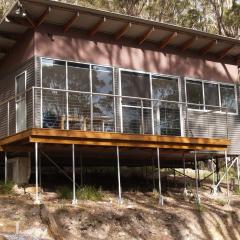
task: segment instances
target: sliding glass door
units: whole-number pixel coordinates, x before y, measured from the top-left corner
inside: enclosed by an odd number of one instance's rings
[[[176,78],[165,77],[156,75],[152,75],[152,89],[153,99],[159,100],[163,101],[153,101],[154,125],[155,134],[164,135],[168,135],[181,136],[181,113],[179,105],[177,102],[179,101],[179,94],[178,79]]]

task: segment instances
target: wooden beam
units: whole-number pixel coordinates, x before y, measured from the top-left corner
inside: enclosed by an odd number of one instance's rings
[[[30,143],[39,142],[37,143],[62,144],[72,144],[88,146],[104,146],[113,147],[117,146],[122,147],[132,147],[137,148],[135,147],[144,148],[156,148],[158,147],[162,149],[172,149],[191,150],[205,150],[218,151],[222,151],[226,149],[228,147],[224,146],[198,145],[179,144],[167,143],[151,143],[134,141],[130,142],[117,141],[107,140],[109,141],[95,140],[90,140],[92,139],[87,140],[77,139],[50,138],[47,136],[45,137],[30,137],[29,140]]]
[[[146,31],[142,37],[140,39],[138,43],[138,45],[142,45],[146,39],[150,36],[151,33],[155,31],[155,29],[156,28],[152,27],[150,29]]]
[[[236,46],[234,45],[231,46],[225,49],[219,54],[218,59],[218,60],[222,60],[228,53],[230,51]]]
[[[35,149],[34,148],[30,146],[20,146],[14,145],[10,145],[8,146],[0,146],[0,152],[16,152],[20,153],[31,152]]]
[[[36,28],[36,24],[35,24],[34,20],[32,20],[31,16],[28,11],[24,10],[26,14],[26,18],[29,23],[32,27],[32,28]]]
[[[166,47],[176,36],[177,38],[178,33],[177,35],[177,32],[173,32],[160,43],[159,48],[162,49]]]
[[[77,12],[76,12],[74,16],[65,24],[64,29],[63,28],[64,33],[68,32],[72,25],[80,15],[79,11]]]
[[[106,22],[106,17],[104,17],[96,23],[89,32],[89,34],[91,37],[95,35],[98,31],[104,22]]]
[[[191,38],[182,44],[180,48],[180,51],[183,52],[190,48],[192,45],[198,38],[199,37],[195,36]]]
[[[124,35],[129,29],[130,27],[131,29],[132,24],[131,23],[127,23],[120,31],[115,34],[115,39],[116,41],[119,40],[123,35],[124,37]]]
[[[51,6],[48,6],[47,8],[39,18],[36,24],[36,28],[40,26],[44,21],[47,17],[51,11]]]
[[[100,132],[96,132],[76,130],[71,130],[49,129],[35,129],[35,128],[31,130],[31,136],[40,136],[57,137],[70,138],[93,139],[117,140],[126,141],[141,141],[145,142],[145,141],[149,142],[182,143],[193,144],[210,145],[208,144],[215,145],[226,145],[230,144],[230,141],[226,139],[200,138],[194,138],[174,136],[151,135],[135,134],[112,133]]]
[[[202,48],[199,52],[201,56],[203,56],[208,52],[209,52],[210,49],[216,44],[217,44],[217,40],[212,40],[212,41]]]

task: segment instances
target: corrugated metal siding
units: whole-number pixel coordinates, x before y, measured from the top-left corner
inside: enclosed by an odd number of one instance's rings
[[[1,120],[0,125],[0,138],[7,136],[8,132],[11,135],[16,133],[16,113],[15,90],[15,77],[25,71],[27,72],[26,81],[26,89],[30,89],[35,83],[35,62],[34,58],[31,58],[17,69],[12,72],[7,74],[0,79],[0,116]],[[31,128],[33,124],[33,113],[32,115],[33,109],[32,98],[33,98],[31,89],[26,94],[26,127]],[[9,116],[8,113],[8,104],[7,100],[11,99],[9,102]],[[8,115],[9,117],[9,124],[8,121]]]

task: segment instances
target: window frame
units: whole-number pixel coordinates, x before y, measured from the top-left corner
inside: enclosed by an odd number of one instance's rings
[[[222,107],[221,96],[220,86],[229,86],[234,87],[234,92],[236,104],[236,112],[228,112],[228,114],[234,115],[238,115],[239,110],[238,109],[238,102],[237,89],[237,85],[235,84],[230,83],[226,83],[210,80],[206,80],[188,77],[184,77],[184,83],[185,97],[185,101],[187,105],[188,106],[192,104],[188,102],[187,91],[187,81],[193,81],[200,82],[202,86],[203,100],[203,109],[196,109],[189,107],[187,108],[192,111],[209,112],[214,110],[208,109],[206,109],[205,92],[204,84],[206,83],[211,84],[216,84],[218,87],[219,102],[219,106],[216,106],[217,109],[217,107],[221,108]],[[221,110],[217,110],[213,113],[225,114],[225,112]]]

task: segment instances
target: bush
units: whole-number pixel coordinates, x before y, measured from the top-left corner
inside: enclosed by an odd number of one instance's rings
[[[8,182],[5,184],[4,182],[0,182],[0,193],[3,194],[10,194],[12,191],[12,187],[13,189],[14,183],[12,182]]]
[[[85,186],[83,187],[78,189],[76,193],[78,199],[87,200],[98,201],[102,200],[102,194],[101,189],[98,189],[92,186]]]
[[[60,198],[65,199],[71,199],[72,197],[72,190],[67,186],[61,186],[57,188],[57,194],[58,194]]]

